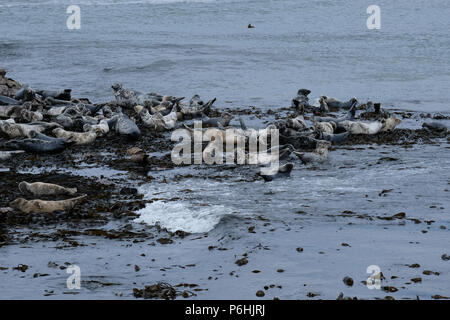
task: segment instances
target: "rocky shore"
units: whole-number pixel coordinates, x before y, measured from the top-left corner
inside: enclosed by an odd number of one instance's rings
[[[59,250],[89,246],[98,239],[122,241],[126,243],[147,243],[157,246],[168,245],[186,237],[203,237],[197,234],[190,235],[186,230],[170,230],[159,225],[144,225],[133,222],[140,215],[136,212],[155,201],[175,202],[183,198],[183,193],[176,197],[147,199],[139,190],[140,186],[155,183],[171,183],[172,180],[160,179],[160,172],[169,172],[179,167],[171,161],[171,152],[175,144],[170,138],[171,132],[176,128],[192,127],[194,120],[200,120],[222,132],[229,128],[235,128],[232,138],[250,138],[246,133],[249,128],[266,129],[270,126],[280,131],[280,146],[286,146],[289,154],[280,161],[285,164],[292,163],[295,168],[304,167],[304,170],[317,170],[321,163],[333,161],[327,154],[345,150],[362,152],[382,146],[390,146],[407,149],[417,145],[441,145],[448,149],[449,138],[447,126],[448,114],[432,114],[383,109],[376,103],[351,100],[345,102],[322,96],[314,103],[308,99],[309,90],[301,89],[293,100],[276,109],[262,110],[255,107],[232,108],[216,107],[214,98],[204,102],[197,96],[184,103],[184,98],[152,93],[144,94],[123,88],[120,84],[113,85],[114,100],[100,103],[91,103],[88,98],[73,98],[70,89],[51,91],[32,88],[7,77],[5,70],[0,69],[0,229],[0,250],[13,246],[32,246],[41,243],[54,243]],[[47,213],[28,213],[10,204],[19,197],[32,200],[37,198],[23,193],[17,186],[23,181],[48,183],[77,189],[75,196],[87,195],[86,199],[70,210]],[[194,177],[220,181],[234,181],[239,190],[239,179],[248,182],[277,179],[289,179],[290,169],[286,176],[277,172],[268,179],[259,175],[259,169],[264,163],[241,165],[212,164],[207,170],[197,170],[205,165],[197,166],[188,174],[174,176],[173,181]],[[134,288],[133,293],[136,298],[187,298],[205,290],[194,284],[181,283],[169,285],[161,282],[141,289]],[[71,197],[60,195],[45,195],[38,198],[44,201],[66,200]],[[382,162],[395,161],[395,157],[380,153],[377,159]],[[348,208],[355,211],[359,208]]]

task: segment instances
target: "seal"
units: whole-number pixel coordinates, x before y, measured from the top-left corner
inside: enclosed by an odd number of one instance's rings
[[[21,120],[28,122],[35,122],[42,121],[43,119],[43,115],[41,112],[37,111],[33,111],[25,109],[22,109],[20,113],[20,116]]]
[[[391,131],[398,125],[402,122],[400,119],[394,117],[390,117],[390,118],[381,120],[382,124],[381,132]]]
[[[6,96],[0,95],[0,105],[21,105],[21,102],[17,100]]]
[[[312,92],[311,91],[307,89],[299,89],[296,97],[292,99],[291,106],[296,109],[296,110],[302,114],[304,113],[306,107],[310,107],[308,95]]]
[[[7,105],[0,105],[0,117],[7,118],[20,116],[20,113],[22,110],[21,106]]]
[[[60,127],[60,125],[56,123],[37,122],[28,124],[19,124],[12,121],[0,121],[0,130],[11,138],[21,138],[25,137],[25,138],[29,137],[30,131],[42,132],[46,130],[51,128]]]
[[[165,129],[170,130],[174,128],[178,119],[177,110],[179,105],[175,104],[172,109],[172,110],[168,115],[164,116],[163,117],[163,118]]]
[[[345,102],[343,102],[337,99],[325,96],[321,96],[321,99],[322,97],[324,103],[330,108],[335,109],[349,109],[353,107],[354,105],[358,103],[358,101],[356,97],[354,97]]]
[[[369,134],[367,135],[375,134],[379,132],[380,132],[383,127],[383,123],[380,121],[376,121],[368,123],[350,121],[346,120],[348,121],[343,121],[338,123],[338,127],[343,129],[348,132],[352,134]]]
[[[286,126],[289,128],[291,128],[297,131],[302,131],[307,129],[308,127],[306,124],[306,123],[303,116],[301,115],[300,115],[295,118],[291,118],[287,120]]]
[[[8,148],[18,150],[23,150],[30,153],[41,154],[46,154],[62,152],[65,148],[72,143],[56,139],[52,141],[48,140],[34,139],[22,139],[20,140],[13,140],[7,141],[4,145]]]
[[[184,119],[190,119],[203,116],[201,115],[203,114],[209,114],[212,106],[216,100],[216,98],[214,98],[205,104],[203,102],[198,95],[195,95],[191,98],[189,107],[180,104],[179,106],[179,110],[182,114]]]
[[[301,160],[303,164],[314,163],[323,163],[327,161],[328,159],[328,149],[331,145],[332,144],[328,141],[318,141],[316,149],[312,152],[302,152],[294,151],[293,153]]]
[[[127,138],[135,140],[139,139],[141,136],[141,132],[135,123],[129,118],[125,115],[121,113],[120,114],[115,116],[107,121],[111,131],[112,130],[113,130],[120,135],[126,136]]]
[[[44,111],[45,115],[47,115],[51,117],[55,117],[62,114],[66,109],[68,107],[64,106],[59,106],[61,107],[52,107]]]
[[[39,196],[58,195],[69,195],[74,196],[77,192],[77,188],[67,188],[54,184],[39,182],[29,183],[25,181],[21,181],[18,186],[21,193],[27,195]]]
[[[223,128],[228,126],[230,122],[234,117],[233,115],[227,112],[226,112],[219,118],[210,118],[204,115],[202,117],[202,125],[206,125],[206,127],[216,127]]]
[[[446,125],[442,123],[434,121],[432,122],[424,122],[422,125],[423,128],[428,131],[431,132],[447,133],[448,129]]]
[[[165,130],[165,125],[164,121],[163,116],[162,114],[158,112],[152,115],[149,112],[144,106],[138,105],[134,107],[135,111],[139,116],[144,125],[145,126],[149,128],[157,131],[161,131]]]
[[[81,132],[83,133],[77,132],[67,131],[61,128],[56,128],[51,132],[58,138],[62,138],[66,139],[67,142],[74,142],[75,145],[84,145],[89,144],[95,141],[98,136],[102,135],[102,133],[100,129],[96,128],[95,127],[93,131],[85,132]]]
[[[329,117],[323,117],[317,116],[313,117],[313,121],[316,122],[334,122],[337,126],[341,121],[353,120],[355,119],[356,109],[357,109],[355,104],[347,113],[344,117],[337,118]]]
[[[337,127],[336,123],[333,121],[329,122],[315,122],[314,125],[314,130],[324,133],[333,134]]]
[[[9,206],[26,214],[37,213],[52,213],[56,211],[68,211],[72,209],[79,203],[86,199],[87,195],[82,195],[82,196],[70,199],[65,200],[53,201],[46,201],[38,199],[34,200],[27,200],[23,198],[19,198],[11,202]]]
[[[85,132],[94,131],[98,132],[101,136],[103,136],[109,133],[110,128],[109,127],[108,122],[106,119],[102,119],[98,124],[94,124],[94,125],[87,123],[83,125],[83,129]]]
[[[265,174],[259,173],[260,176],[267,182],[272,181],[275,179],[289,177],[291,172],[295,165],[291,163],[287,163],[281,166],[272,168],[270,171]]]
[[[27,85],[23,85],[22,88],[17,91],[14,97],[15,100],[26,101],[31,101],[34,99],[35,95],[34,91]]]
[[[44,90],[36,90],[36,93],[43,97],[44,99],[48,98],[52,98],[57,100],[70,101],[71,99],[71,89],[65,89],[60,91]]]
[[[323,140],[329,141],[333,143],[340,143],[346,141],[349,135],[349,132],[345,132],[337,134],[331,134],[323,132],[319,135],[318,139]]]

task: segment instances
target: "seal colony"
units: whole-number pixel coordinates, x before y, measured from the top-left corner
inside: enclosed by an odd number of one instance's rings
[[[88,247],[96,247],[99,256],[106,251],[122,256],[121,262],[136,271],[138,278],[135,280],[129,275],[114,291],[123,290],[125,298],[131,281],[147,278],[143,265],[191,267],[205,279],[196,279],[192,273],[185,279],[207,288],[202,297],[210,297],[213,287],[203,275],[229,284],[229,271],[241,277],[240,270],[248,272],[243,264],[254,269],[260,266],[255,258],[259,251],[275,254],[273,238],[294,240],[282,255],[289,252],[300,255],[330,248],[308,245],[304,240],[316,236],[315,230],[307,230],[303,221],[330,221],[330,231],[345,224],[355,228],[359,220],[367,231],[366,223],[378,229],[379,221],[385,236],[405,229],[405,223],[421,234],[416,239],[420,241],[425,224],[429,234],[433,231],[427,210],[422,216],[405,207],[405,212],[391,217],[375,209],[384,205],[384,195],[391,202],[405,199],[405,189],[390,192],[391,177],[377,183],[376,192],[363,199],[353,198],[344,204],[330,200],[329,185],[320,183],[324,190],[316,198],[301,192],[318,182],[311,179],[327,182],[329,177],[367,175],[375,171],[387,177],[394,170],[408,169],[410,164],[402,163],[415,155],[423,155],[423,149],[445,156],[448,140],[448,114],[423,114],[382,108],[378,101],[355,104],[350,95],[340,104],[328,97],[313,95],[307,88],[293,93],[293,100],[264,110],[252,106],[237,107],[214,106],[218,102],[211,97],[203,100],[198,95],[184,100],[183,95],[140,93],[122,86],[117,97],[111,95],[111,101],[93,103],[85,98],[72,97],[75,90],[54,90],[47,93],[31,86],[26,86],[6,77],[6,71],[0,80],[0,117],[5,132],[0,132],[0,246],[20,247],[20,252],[9,264],[0,266],[5,280],[16,279],[15,261],[29,265],[29,270],[23,276],[36,280],[45,267],[28,254],[38,245],[49,249],[41,254],[49,257],[49,267],[66,262],[66,249],[72,250],[81,257]],[[220,143],[246,141],[252,137],[252,128],[262,137],[270,138],[270,129],[279,129],[281,145],[269,145],[269,154],[258,154],[256,164],[248,164],[251,155],[247,148],[241,158],[245,160],[237,165],[204,164],[190,167],[173,163],[171,152],[179,141],[171,141],[175,129],[186,129],[186,135],[196,135],[194,121],[202,121],[203,131],[212,128],[220,133],[221,140],[205,141],[200,150],[204,154],[214,154],[214,148]],[[192,200],[194,207],[198,197],[200,205],[216,207],[209,196],[218,192],[220,200],[227,192],[238,201],[241,194],[255,209],[256,216],[235,215],[223,219],[212,232],[201,235],[188,233],[189,229],[171,229],[165,223],[137,223],[141,210],[150,211],[153,203],[170,216],[170,209]],[[243,257],[224,270],[210,271],[211,264],[198,263],[196,266],[187,265],[191,262],[172,255],[170,246],[177,246],[186,240],[189,244],[199,241],[195,259],[210,258],[209,254],[215,254],[212,263],[217,265],[241,255]],[[278,151],[280,167],[260,173],[277,155],[270,151]],[[386,284],[399,286],[417,270]],[[368,206],[366,210],[358,204],[381,201],[377,207]],[[59,275],[59,268],[45,270],[48,274]],[[151,188],[148,194],[141,194],[137,188]],[[286,286],[275,294],[290,293]],[[335,252],[347,255],[351,247]],[[331,199],[346,198],[344,191]],[[141,296],[141,291],[133,289],[135,298]],[[330,261],[339,256],[330,256],[330,251],[322,257],[329,257]],[[149,255],[144,248],[156,248]],[[286,189],[286,187],[302,183],[304,185]],[[102,288],[91,288],[98,294]],[[269,231],[274,237],[264,238]],[[200,188],[190,184],[200,182]],[[181,210],[175,214],[190,214]]]
[[[331,161],[333,145],[343,144],[352,139],[361,139],[365,136],[395,135],[396,127],[403,121],[371,100],[361,104],[355,96],[345,101],[322,95],[312,102],[309,97],[311,90],[300,88],[288,108],[279,108],[288,112],[279,116],[258,131],[250,129],[236,110],[219,111],[213,108],[216,97],[204,102],[197,94],[187,101],[183,98],[154,92],[144,93],[129,89],[118,83],[112,85],[113,100],[100,103],[92,103],[86,98],[73,98],[71,89],[51,90],[33,88],[6,77],[6,71],[0,68],[0,136],[0,161],[4,164],[9,160],[29,154],[51,157],[68,149],[91,145],[100,140],[100,144],[107,144],[110,138],[116,136],[122,138],[128,147],[126,158],[122,160],[124,166],[136,165],[149,169],[155,161],[144,148],[137,146],[139,141],[162,140],[173,148],[174,144],[169,135],[174,129],[185,128],[189,136],[194,136],[193,121],[201,121],[203,128],[214,128],[220,139],[206,141],[202,147],[201,154],[211,157],[218,145],[236,144],[243,140],[245,147],[242,162],[237,162],[238,156],[233,156],[237,164],[248,164],[250,156],[247,142],[256,131],[259,138],[269,141],[271,130],[278,129],[280,145],[275,147],[268,143],[269,152],[277,150],[281,164],[276,168],[271,168],[264,174],[258,174],[256,170],[248,170],[249,174],[267,182],[289,177],[295,167],[321,165]],[[19,198],[8,204],[12,209],[30,213],[70,210],[82,200],[89,202],[89,196],[84,196],[51,202],[37,199],[29,200]],[[22,181],[18,187],[24,196],[46,196],[67,195],[74,196],[78,189],[46,184],[39,181],[31,182]],[[449,131],[444,124],[435,121],[423,124],[423,131],[432,136],[446,137]],[[273,154],[257,154],[256,168],[267,167],[269,162],[275,160]]]

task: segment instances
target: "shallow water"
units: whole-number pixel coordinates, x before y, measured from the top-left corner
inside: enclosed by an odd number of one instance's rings
[[[68,0],[15,0],[0,2],[0,59],[2,66],[10,70],[10,76],[38,88],[73,88],[75,96],[84,96],[98,100],[112,97],[111,84],[122,81],[126,86],[146,92],[153,91],[187,97],[197,93],[206,98],[218,97],[217,105],[229,101],[238,106],[279,107],[288,105],[300,86],[312,89],[312,98],[323,94],[343,99],[355,96],[362,100],[371,99],[381,101],[385,106],[422,111],[450,111],[450,70],[447,65],[450,58],[450,4],[447,0],[425,1],[378,1],[381,11],[381,30],[368,30],[366,24],[368,3],[341,0],[337,1],[251,0],[238,1],[124,0],[82,0],[77,2],[81,9],[81,30],[66,29],[66,8],[73,2]],[[248,30],[247,23],[251,23],[257,27]]]

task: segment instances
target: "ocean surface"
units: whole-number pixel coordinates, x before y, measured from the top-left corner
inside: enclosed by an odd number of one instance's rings
[[[38,88],[72,88],[75,96],[85,96],[97,101],[112,98],[111,84],[121,81],[125,86],[146,92],[154,91],[166,94],[189,97],[197,93],[205,98],[218,97],[217,105],[254,106],[271,108],[286,106],[301,86],[312,90],[311,98],[326,95],[344,99],[355,96],[362,100],[372,99],[394,108],[422,111],[450,111],[450,105],[450,2],[446,0],[355,1],[239,0],[186,0],[0,0],[0,66],[9,70],[9,76]],[[381,30],[369,30],[366,26],[367,6],[377,4],[381,10]],[[81,30],[69,30],[66,25],[68,5],[77,4],[81,10]],[[250,22],[255,29],[246,28]]]
[[[181,229],[192,234],[169,245],[146,242],[130,243],[108,239],[80,237],[77,242],[87,245],[61,250],[52,242],[10,245],[0,248],[0,266],[10,268],[0,273],[0,298],[42,298],[51,291],[50,299],[134,299],[131,290],[160,281],[171,283],[195,283],[207,291],[198,291],[197,299],[254,299],[256,291],[272,284],[264,299],[334,299],[341,293],[367,299],[382,298],[388,295],[398,299],[430,299],[434,295],[450,296],[450,263],[440,257],[448,252],[450,222],[449,208],[450,162],[448,141],[443,138],[430,145],[419,143],[412,146],[370,145],[339,147],[329,153],[330,161],[317,167],[305,166],[296,159],[291,177],[267,183],[252,179],[259,169],[242,166],[231,172],[204,165],[149,172],[156,179],[137,187],[146,199],[178,197],[179,201],[154,201],[139,211],[133,227],[140,230],[156,224],[173,231]],[[0,67],[8,69],[10,77],[36,88],[56,89],[72,88],[74,97],[87,97],[95,102],[113,99],[111,84],[118,82],[136,90],[188,97],[198,93],[204,100],[217,97],[216,107],[241,107],[278,108],[289,105],[299,88],[309,88],[313,99],[323,95],[344,99],[355,96],[361,101],[380,101],[386,108],[418,111],[409,119],[405,119],[399,127],[416,129],[421,126],[420,112],[450,112],[450,2],[446,0],[352,1],[245,1],[59,0],[0,0]],[[67,272],[47,266],[50,261],[78,264],[82,270],[83,287],[75,295],[66,288]],[[399,291],[370,290],[362,283],[370,275],[366,271],[371,264],[379,266],[385,277],[382,285],[395,286]],[[72,170],[73,175],[97,177],[123,177],[130,173],[85,165],[84,169]],[[68,30],[66,8],[73,3],[81,7],[81,30]],[[373,3],[381,7],[381,30],[368,30],[366,8]],[[12,269],[19,264],[27,264],[31,268],[24,274]],[[254,117],[247,122],[253,127],[263,126],[263,121]],[[234,262],[246,254],[249,263],[239,267]],[[349,288],[341,280],[350,275],[356,282]],[[57,169],[50,166],[29,171],[36,174]],[[113,286],[93,286],[100,281],[112,282]],[[48,277],[33,278],[34,272],[47,273]],[[389,218],[401,212],[405,213],[405,219]],[[249,22],[256,28],[247,29]]]

